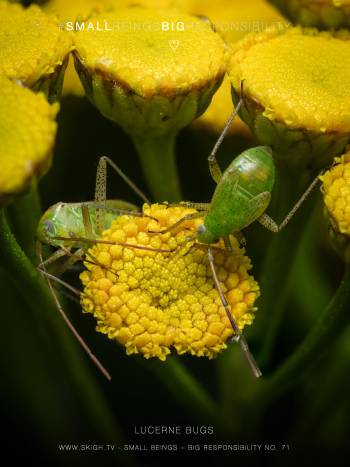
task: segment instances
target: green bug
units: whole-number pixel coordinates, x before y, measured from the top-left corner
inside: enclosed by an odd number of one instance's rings
[[[97,260],[87,251],[92,244],[99,243],[117,244],[129,248],[134,248],[165,253],[172,250],[155,249],[145,246],[131,245],[127,243],[106,241],[100,239],[102,231],[108,228],[116,217],[125,214],[136,216],[144,216],[137,209],[137,207],[127,202],[119,200],[106,200],[107,162],[124,179],[145,202],[149,202],[145,196],[121,170],[108,157],[101,157],[98,164],[96,179],[95,201],[79,203],[57,203],[49,208],[40,219],[37,229],[37,253],[39,260],[38,270],[46,279],[57,308],[71,331],[94,363],[107,378],[111,379],[108,372],[91,351],[88,346],[79,334],[67,316],[50,281],[57,282],[75,295],[80,296],[80,291],[58,277],[78,261],[83,261],[98,264]],[[42,253],[42,243],[55,248],[57,250],[44,260]],[[47,266],[55,266],[55,274],[47,271]]]
[[[217,186],[210,203],[183,202],[179,204],[191,208],[195,208],[198,212],[186,215],[174,224],[161,232],[164,233],[169,232],[187,220],[198,218],[203,218],[203,223],[199,226],[196,235],[190,239],[195,240],[207,248],[208,257],[214,281],[227,315],[235,332],[234,341],[239,342],[253,374],[257,377],[261,377],[261,372],[249,350],[247,342],[238,327],[233,317],[226,299],[220,285],[216,272],[211,246],[222,238],[228,252],[232,251],[229,235],[233,234],[241,241],[245,240],[241,231],[256,220],[269,230],[276,233],[284,228],[318,182],[318,175],[297,202],[282,222],[278,224],[265,212],[270,202],[275,179],[275,167],[271,148],[263,146],[248,149],[235,158],[223,173],[220,168],[216,159],[216,153],[233,119],[237,114],[242,103],[242,98],[239,103],[229,119],[222,133],[208,158],[208,164],[211,175]],[[198,243],[193,245],[198,247]]]

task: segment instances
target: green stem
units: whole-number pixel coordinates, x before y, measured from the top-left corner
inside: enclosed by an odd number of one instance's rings
[[[9,207],[8,212],[14,233],[15,233],[17,241],[27,256],[34,265],[36,261],[35,241],[37,226],[41,216],[41,204],[36,181],[34,181],[28,193],[27,193],[20,197]]]
[[[175,151],[176,134],[168,134],[164,136],[154,137],[142,137],[134,136],[133,141],[138,153],[149,188],[155,200],[159,202],[167,201],[172,202],[177,202],[181,200],[181,194],[179,178],[176,164]]]
[[[147,361],[147,368],[154,372],[158,379],[166,386],[169,391],[178,402],[203,420],[211,422],[216,419],[217,413],[217,409],[215,403],[205,390],[186,368],[176,357],[170,357],[165,363],[156,361]]]
[[[283,320],[284,312],[286,308],[285,303],[289,288],[289,280],[296,257],[296,250],[308,219],[313,204],[308,200],[300,209],[283,231],[275,235],[269,243],[262,267],[259,281],[262,293],[258,303],[259,315],[252,331],[256,340],[264,342],[266,334],[270,332],[276,335]],[[292,177],[282,168],[277,179],[274,203],[278,205],[273,210],[273,216],[278,223],[289,212],[296,200],[296,192],[300,196],[309,184],[309,179],[297,178]],[[258,356],[258,362],[263,356],[264,364],[263,369],[267,367],[266,354]],[[275,322],[275,327],[271,330],[271,322]]]
[[[332,366],[327,365],[327,379],[324,378],[324,374],[315,375],[317,379],[307,386],[306,391],[304,387],[303,408],[303,418],[297,420],[293,428],[293,433],[292,437],[295,443],[301,443],[303,439],[307,439],[308,434],[316,430],[318,432],[321,426],[328,426],[333,413],[334,405],[334,401],[337,401],[337,408],[343,410],[344,405],[349,399],[350,384],[347,376],[348,370],[348,364],[350,357],[350,349],[349,342],[350,334],[348,329],[342,337],[334,352],[330,356],[334,358]],[[317,385],[322,385],[322,391],[313,391]],[[344,425],[339,429],[344,430]]]
[[[312,251],[315,240],[315,229],[319,229],[319,214],[316,209],[303,228],[297,224],[299,230],[299,235],[303,233],[301,240],[294,251],[294,263],[289,265],[289,270],[287,274],[290,276],[290,280],[286,281],[279,294],[276,298],[275,303],[269,305],[274,312],[270,318],[269,326],[266,330],[259,355],[259,362],[263,367],[267,367],[271,359],[279,335],[279,331],[283,322],[284,316],[294,288],[292,287],[294,278],[299,278],[301,274],[304,279],[303,286],[307,282],[309,285],[309,278],[305,273],[304,266],[312,261]],[[294,241],[298,234],[292,231]],[[303,296],[308,295],[303,292]]]
[[[76,345],[58,314],[46,284],[18,244],[8,225],[4,209],[0,209],[0,254],[3,266],[12,278],[32,313],[34,318],[46,324],[51,334],[56,340],[68,369],[71,380],[75,385],[92,423],[100,428],[106,439],[115,440],[120,440],[120,431],[113,418],[100,390],[90,375],[81,354],[78,353]]]
[[[274,398],[280,393],[291,387],[300,377],[322,354],[327,351],[338,338],[340,333],[348,323],[349,319],[350,299],[350,265],[347,265],[342,281],[337,291],[329,305],[304,340],[290,357],[276,370],[272,376],[265,381],[264,387],[262,394],[266,403],[266,398]]]

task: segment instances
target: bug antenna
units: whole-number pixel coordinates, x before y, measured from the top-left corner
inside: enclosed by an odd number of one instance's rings
[[[65,322],[68,327],[81,346],[85,351],[96,366],[107,379],[111,381],[111,377],[109,373],[93,353],[78,332],[66,314],[54,290],[51,280],[56,280],[62,285],[68,286],[69,289],[75,292],[77,292],[63,281],[55,276],[52,275],[47,272],[43,261],[41,245],[40,242],[37,242],[36,249],[41,265],[38,269],[39,273],[44,276],[47,282],[49,289],[54,300],[56,306],[58,310]]]
[[[253,356],[250,351],[248,344],[246,340],[238,326],[230,310],[228,303],[222,290],[218,279],[217,274],[215,269],[214,260],[211,248],[209,247],[207,251],[208,255],[208,258],[211,270],[215,285],[220,297],[220,299],[224,308],[231,325],[235,333],[233,340],[238,343],[239,343],[244,355],[251,370],[255,377],[258,378],[262,376],[261,370],[259,368]]]
[[[215,144],[210,154],[209,158],[214,158],[225,137],[228,130],[232,122],[237,115],[242,105],[243,101],[243,79],[240,84],[240,95],[239,100],[235,108],[227,121],[223,130]]]

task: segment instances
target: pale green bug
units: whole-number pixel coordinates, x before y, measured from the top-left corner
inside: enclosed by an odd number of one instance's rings
[[[91,351],[88,346],[79,334],[67,316],[52,286],[51,280],[60,284],[79,297],[81,292],[58,277],[76,262],[83,261],[98,264],[97,260],[87,251],[92,244],[99,243],[117,244],[127,248],[134,248],[164,253],[168,253],[172,250],[157,249],[144,246],[131,245],[127,243],[106,241],[100,238],[102,231],[108,228],[117,216],[126,214],[136,216],[143,216],[133,204],[118,200],[106,200],[107,162],[145,202],[150,203],[145,196],[121,170],[108,157],[101,157],[98,164],[96,179],[95,200],[81,203],[57,203],[49,208],[40,219],[37,230],[37,252],[40,262],[37,269],[46,279],[58,310],[72,332],[91,359],[104,375],[109,379],[111,378],[108,372]],[[46,244],[58,249],[43,261],[41,244]],[[46,268],[57,265],[55,273],[49,273]]]

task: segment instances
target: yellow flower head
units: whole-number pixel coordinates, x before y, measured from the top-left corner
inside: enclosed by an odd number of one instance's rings
[[[39,7],[34,5],[26,9],[17,4],[10,4],[6,2],[0,1],[0,73],[10,78],[21,80],[26,86],[32,86],[40,79],[55,72],[56,68],[61,66],[71,49],[71,38],[66,32],[59,29],[57,20],[45,14]]]
[[[92,28],[77,32],[75,42],[77,54],[84,67],[92,72],[98,73],[140,96],[147,98],[158,95],[170,98],[206,87],[211,83],[219,80],[225,74],[227,50],[220,36],[212,31],[210,27],[195,17],[170,10],[156,10],[136,7],[94,16],[93,22],[94,30]],[[98,26],[104,30],[98,31]]]
[[[314,30],[303,30],[299,28],[291,28],[282,32],[271,30],[258,35],[249,35],[239,43],[231,61],[230,76],[234,88],[239,92],[241,80],[244,80],[244,91],[252,99],[264,108],[264,114],[268,119],[283,122],[290,128],[299,128],[322,132],[350,132],[350,89],[348,85],[350,78],[350,40],[343,40],[326,33],[319,33]]]
[[[229,70],[233,96],[235,103],[239,97],[242,81],[244,102],[239,115],[248,125],[259,142],[272,148],[275,159],[299,171],[305,169],[318,171],[329,164],[335,156],[339,156],[350,141],[350,89],[348,85],[350,77],[350,46],[349,33],[345,31],[333,34],[295,27],[283,30],[271,29],[259,34],[249,34],[235,46]]]
[[[322,190],[324,194],[324,199],[330,218],[333,227],[336,232],[350,236],[350,151],[340,157],[335,159],[335,165],[331,167],[328,171],[323,174],[320,178],[323,184],[322,186]]]
[[[42,6],[43,10],[50,14],[54,14],[58,16],[62,24],[68,29],[68,24],[77,22],[81,23],[88,20],[92,15],[117,9],[137,4],[143,6],[157,8],[180,7],[187,0],[137,0],[137,2],[134,0],[75,0],[74,2],[70,0],[50,0]],[[63,94],[74,94],[82,97],[85,93],[74,66],[73,60],[70,58],[64,77]],[[75,30],[75,24],[71,24],[73,25]]]
[[[56,132],[55,118],[59,105],[49,105],[43,94],[35,94],[28,89],[24,88],[0,75],[0,137],[1,159],[0,182],[0,201],[26,189],[33,177],[47,169],[51,161],[51,153]]]
[[[97,330],[125,346],[127,354],[140,353],[146,358],[157,357],[163,361],[173,348],[179,354],[187,353],[212,358],[227,347],[226,340],[234,334],[214,285],[205,250],[192,247],[194,242],[188,240],[202,221],[198,219],[185,222],[175,232],[163,234],[152,234],[148,232],[162,230],[194,210],[182,207],[171,207],[156,204],[150,205],[144,204],[143,213],[149,217],[120,216],[102,236],[104,240],[123,242],[160,249],[179,249],[172,253],[156,252],[124,247],[116,245],[98,244],[90,249],[86,256],[97,259],[96,264],[86,263],[87,270],[80,275],[85,289],[82,295],[82,306],[85,311],[93,314],[97,320]],[[259,293],[258,285],[248,272],[251,268],[250,260],[239,247],[237,242],[232,236],[233,254],[228,254],[220,243],[214,250],[215,262],[220,283],[230,305],[232,314],[241,330],[254,320],[254,303]]]
[[[197,0],[192,8],[191,13],[207,16],[215,26],[215,28],[228,44],[233,44],[244,37],[248,32],[261,32],[273,25],[280,28],[286,27],[288,23],[278,11],[265,0],[247,0],[243,3],[242,0],[218,0],[214,2],[211,0]],[[210,105],[204,114],[194,122],[194,126],[202,126],[207,127],[216,132],[221,132],[233,109],[232,105],[230,80],[226,77],[214,96]],[[230,132],[235,133],[237,132],[249,135],[248,127],[237,117],[230,127]]]
[[[274,7],[266,0],[219,0],[215,1],[209,0],[197,0],[190,10],[192,14],[203,15],[208,17],[214,25],[216,30],[219,32],[228,44],[234,43],[242,39],[248,32],[259,33],[272,26],[282,29],[290,24],[275,7]]]

